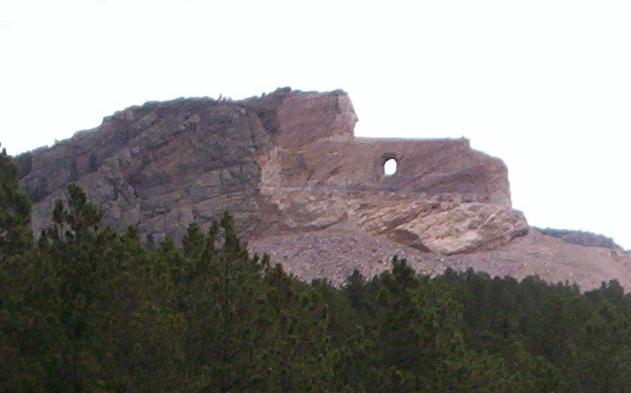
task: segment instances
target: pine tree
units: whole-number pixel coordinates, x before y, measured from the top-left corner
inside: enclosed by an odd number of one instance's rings
[[[320,279],[307,284],[286,273],[280,266],[270,267],[269,257],[252,256],[238,238],[232,218],[227,214],[204,233],[196,223],[189,226],[180,247],[167,237],[157,249],[146,249],[139,241],[137,227],[122,234],[99,225],[102,215],[77,185],[69,185],[67,201],[54,204],[53,223],[33,245],[30,234],[28,199],[19,192],[16,171],[5,152],[0,155],[0,370],[0,391],[197,392],[504,392],[622,392],[631,389],[631,298],[617,281],[605,283],[598,289],[583,295],[575,285],[562,284],[551,285],[534,276],[525,279],[497,278],[470,270],[463,273],[447,270],[443,276],[433,278],[416,274],[404,261],[394,258],[391,270],[367,281],[355,271],[341,290]]]
[[[10,256],[15,255],[27,249],[31,243],[30,218],[30,202],[27,196],[19,190],[18,177],[18,171],[11,158],[4,148],[0,153],[0,263]]]
[[[220,225],[223,237],[215,244],[216,224],[212,225],[199,261],[188,259],[185,263],[196,266],[190,280],[181,280],[179,285],[188,286],[183,291],[190,293],[183,311],[183,317],[190,322],[186,335],[186,344],[190,363],[189,368],[194,377],[190,382],[194,392],[227,392],[254,391],[260,389],[266,379],[266,366],[262,360],[264,352],[263,342],[267,333],[265,329],[269,326],[264,311],[264,295],[260,277],[267,262],[257,257],[250,257],[237,238],[232,218],[227,214],[222,217]],[[190,236],[190,231],[186,243],[189,250],[195,236]],[[194,242],[198,247],[202,242]]]

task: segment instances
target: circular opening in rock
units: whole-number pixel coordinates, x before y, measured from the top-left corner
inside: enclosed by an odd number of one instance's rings
[[[397,161],[393,158],[389,158],[391,159],[386,160],[383,166],[384,170],[384,174],[387,176],[391,176],[395,174],[397,170]]]

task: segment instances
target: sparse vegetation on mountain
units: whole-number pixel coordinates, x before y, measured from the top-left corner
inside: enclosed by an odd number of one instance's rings
[[[393,258],[391,270],[368,280],[355,271],[339,289],[322,280],[307,284],[289,275],[266,257],[251,256],[236,235],[232,219],[228,213],[205,229],[190,225],[179,249],[169,238],[154,248],[143,247],[133,226],[123,233],[99,226],[101,214],[77,185],[69,186],[66,203],[58,202],[53,210],[53,223],[34,242],[29,231],[29,202],[17,188],[17,171],[4,152],[0,157],[0,389],[7,392],[523,392],[622,392],[631,390],[631,299],[616,282],[605,283],[601,288],[584,294],[570,284],[551,285],[532,277],[519,282],[510,278],[493,278],[485,274],[449,270],[435,278],[417,275],[403,260]]]

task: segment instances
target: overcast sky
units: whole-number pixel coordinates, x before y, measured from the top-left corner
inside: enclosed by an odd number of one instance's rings
[[[504,159],[509,168],[514,207],[524,211],[531,225],[588,230],[610,236],[627,248],[631,248],[631,187],[629,182],[631,127],[631,4],[627,1],[534,0],[522,1],[332,1],[214,1],[0,0],[0,142],[12,155],[71,136],[77,130],[96,127],[104,116],[131,105],[183,96],[247,97],[285,86],[303,90],[348,90],[359,118],[355,134],[365,136],[429,138],[466,136],[475,148]]]

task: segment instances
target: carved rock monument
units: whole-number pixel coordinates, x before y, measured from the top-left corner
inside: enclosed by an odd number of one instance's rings
[[[291,272],[305,279],[322,277],[339,284],[356,267],[371,276],[388,267],[388,258],[394,254],[406,257],[420,271],[435,274],[450,266],[460,270],[469,267],[495,274],[522,277],[533,273],[551,281],[576,281],[586,289],[613,278],[631,285],[631,256],[617,248],[581,246],[530,228],[521,212],[512,210],[507,170],[502,161],[472,149],[466,139],[413,140],[357,138],[352,134],[357,119],[348,95],[342,91],[319,93],[280,89],[268,95],[237,101],[200,98],[148,103],[115,113],[94,130],[80,132],[68,140],[17,157],[22,186],[34,199],[33,227],[37,231],[49,222],[54,201],[62,197],[66,184],[76,181],[105,212],[105,224],[121,229],[136,224],[144,241],[154,244],[169,236],[178,240],[192,221],[205,225],[228,209],[237,220],[238,229],[252,250],[271,254],[273,262],[281,263]],[[394,158],[398,168],[392,176],[385,173],[384,162]]]

